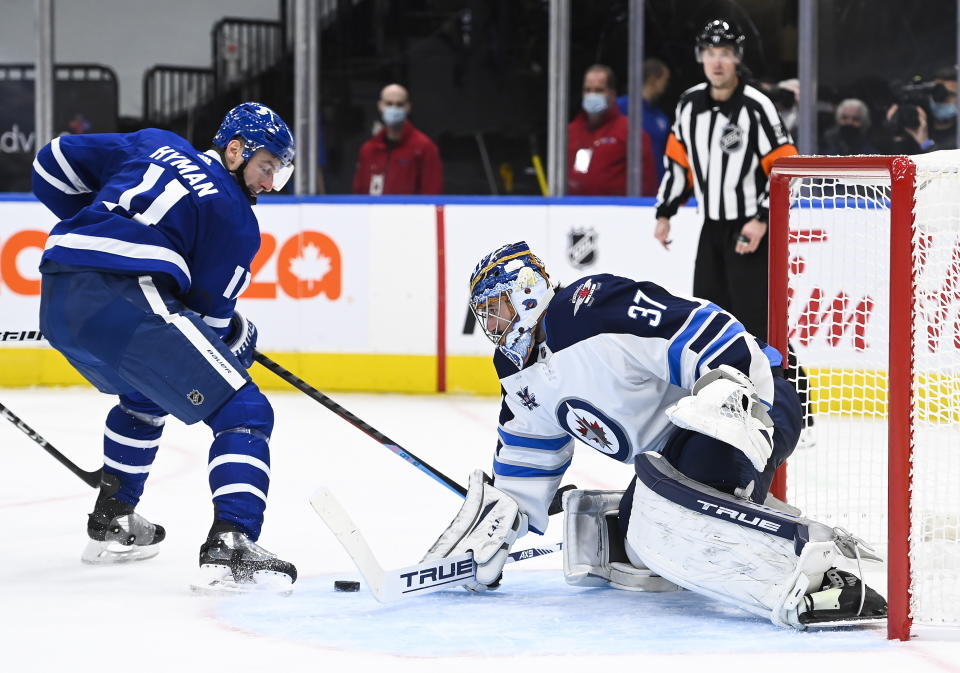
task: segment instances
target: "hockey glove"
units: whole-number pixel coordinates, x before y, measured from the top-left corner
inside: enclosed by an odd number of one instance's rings
[[[757,471],[762,473],[772,453],[773,445],[773,423],[752,382],[746,375],[730,366],[722,364],[718,369],[708,372],[695,383],[692,395],[681,399],[665,412],[673,424],[716,438],[743,452]]]
[[[527,531],[527,516],[520,511],[517,502],[509,495],[493,487],[482,471],[476,470],[471,474],[464,504],[452,522],[426,554],[423,560],[437,559],[472,551],[476,569],[476,581],[464,585],[469,591],[482,592],[499,586],[502,569],[507,559],[511,545]]]
[[[229,336],[224,340],[227,346],[245,368],[249,369],[252,365],[258,334],[256,326],[250,321],[245,318],[235,310],[231,319]]]

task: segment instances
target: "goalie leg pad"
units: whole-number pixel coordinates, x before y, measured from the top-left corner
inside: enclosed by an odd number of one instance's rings
[[[682,587],[768,618],[777,625],[805,628],[800,616],[809,610],[805,596],[820,589],[824,577],[841,553],[836,532],[827,526],[728,495],[697,483],[679,473],[660,455],[649,452],[636,457],[637,481],[626,539],[626,549],[629,556]]]
[[[644,566],[634,566],[628,559],[623,547],[623,539],[618,522],[618,513],[623,491],[582,490],[570,490],[563,495],[564,524],[563,543],[564,576],[568,584],[579,586],[611,586],[615,588],[638,591],[671,591],[680,590],[678,586],[658,575]]]

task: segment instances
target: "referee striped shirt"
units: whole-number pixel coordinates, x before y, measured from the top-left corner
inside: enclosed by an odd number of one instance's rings
[[[797,151],[772,101],[759,89],[742,81],[727,101],[713,101],[707,81],[688,89],[681,97],[676,110],[675,121],[667,141],[665,156],[666,172],[659,186],[656,217],[672,217],[683,202],[693,193],[706,220],[711,221],[745,220],[755,217],[766,222],[768,210],[769,173],[773,162],[777,157],[795,155]]]

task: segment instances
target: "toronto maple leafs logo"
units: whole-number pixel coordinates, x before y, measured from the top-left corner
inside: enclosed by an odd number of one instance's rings
[[[536,400],[534,394],[530,393],[527,386],[516,392],[522,404],[529,410],[531,410],[539,406],[539,404]]]

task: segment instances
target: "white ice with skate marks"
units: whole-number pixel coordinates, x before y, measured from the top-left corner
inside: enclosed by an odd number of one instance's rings
[[[501,589],[476,596],[459,587],[389,605],[378,603],[362,582],[358,593],[336,592],[332,585],[337,576],[305,578],[291,597],[251,601],[221,601],[215,614],[228,624],[247,631],[308,642],[318,646],[400,656],[431,657],[464,656],[535,656],[721,653],[771,653],[811,649],[821,651],[882,650],[891,647],[883,638],[884,625],[874,629],[837,629],[803,633],[779,628],[764,620],[690,592],[640,593],[601,588],[583,588],[566,585],[560,569],[525,570],[507,569]],[[344,578],[361,579],[346,572]]]
[[[924,635],[910,643],[888,643],[881,629],[806,632],[783,631],[753,616],[687,592],[648,594],[570,587],[563,582],[559,553],[510,565],[501,590],[478,596],[458,588],[387,605],[377,603],[363,585],[358,593],[334,592],[334,579],[361,579],[347,556],[308,502],[319,484],[327,485],[354,519],[385,569],[415,564],[452,519],[462,500],[302,394],[267,392],[276,412],[271,464],[272,478],[262,546],[298,566],[300,577],[290,597],[256,593],[221,597],[197,596],[187,588],[197,568],[198,549],[211,523],[206,464],[210,430],[169,420],[139,511],[168,530],[157,558],[119,566],[95,567],[79,562],[94,493],[10,424],[0,423],[4,468],[0,472],[0,589],[3,671],[101,672],[111,651],[143,672],[181,670],[283,671],[372,670],[450,673],[532,670],[582,672],[601,666],[622,670],[686,672],[764,670],[808,673],[812,670],[917,671],[960,671],[960,643]],[[474,467],[489,469],[499,406],[497,399],[454,396],[332,395],[336,401],[462,485]],[[100,461],[103,420],[115,401],[88,388],[0,390],[1,401],[86,470]],[[631,469],[590,450],[579,450],[565,480],[584,488],[621,489],[630,481]],[[554,516],[545,536],[522,537],[517,547],[542,546],[560,539],[560,519]]]

